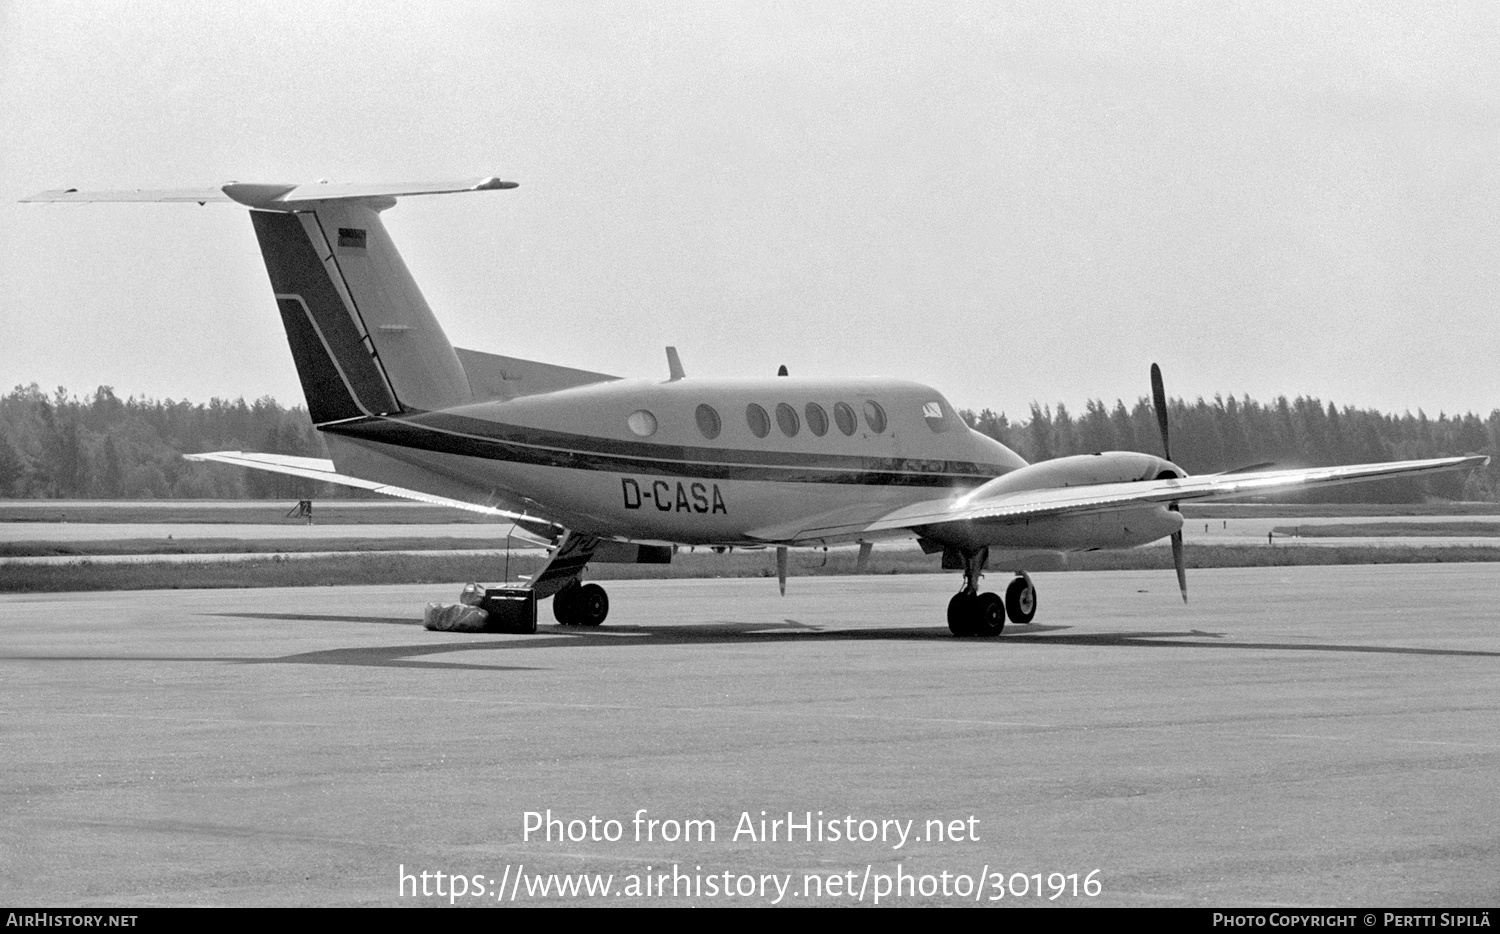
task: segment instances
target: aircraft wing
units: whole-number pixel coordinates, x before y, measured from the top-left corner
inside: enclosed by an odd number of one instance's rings
[[[1490,458],[1481,455],[1348,466],[1224,473],[1171,479],[1027,490],[984,498],[981,489],[955,498],[926,501],[899,509],[863,526],[836,526],[803,529],[796,537],[814,539],[904,529],[910,530],[949,523],[1006,523],[1042,517],[1086,514],[1137,505],[1212,500],[1308,487],[1366,481],[1483,466]]]
[[[332,460],[282,455],[227,451],[185,455],[187,460],[215,462],[278,473],[367,490],[389,496],[468,511],[511,521],[512,525],[506,535],[534,545],[549,547],[553,545],[558,529],[554,524],[542,519],[488,505],[446,497],[349,476],[337,473]]]

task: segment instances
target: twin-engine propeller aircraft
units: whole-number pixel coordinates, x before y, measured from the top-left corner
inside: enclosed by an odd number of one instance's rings
[[[1165,458],[1134,452],[1105,452],[1029,464],[1007,447],[968,428],[940,392],[922,384],[884,378],[688,378],[675,349],[667,348],[668,379],[631,379],[452,347],[409,273],[378,216],[403,196],[512,189],[515,183],[488,178],[435,184],[226,184],[220,189],[116,192],[48,191],[24,200],[52,202],[124,201],[233,202],[249,208],[312,420],[326,438],[331,460],[227,451],[193,456],[489,514],[510,523],[504,535],[549,548],[548,564],[521,589],[469,590],[466,603],[534,632],[536,600],[552,597],[556,620],[566,625],[599,625],[609,612],[604,589],[580,580],[589,561],[669,562],[674,545],[774,547],[784,593],[788,547],[861,542],[861,566],[875,540],[912,537],[964,577],[946,612],[949,628],[957,636],[996,636],[1007,622],[1031,623],[1038,599],[1028,571],[1057,565],[1066,552],[1128,548],[1169,536],[1183,599],[1186,588],[1179,503],[1465,468],[1488,462],[1481,456],[1295,470],[1250,469],[1190,477],[1169,459],[1166,398],[1159,371],[1152,366],[1152,387]],[[1003,595],[979,590],[986,568],[1015,572]]]

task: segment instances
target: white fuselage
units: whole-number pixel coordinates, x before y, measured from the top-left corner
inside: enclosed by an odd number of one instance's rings
[[[334,457],[362,458],[361,471],[381,470],[387,483],[403,483],[402,465],[439,474],[501,502],[517,503],[576,530],[607,536],[688,544],[792,541],[804,529],[868,522],[904,505],[963,493],[1026,463],[1008,448],[969,429],[939,392],[921,384],[887,379],[814,379],[785,377],[752,379],[613,380],[552,392],[324,429],[353,442],[359,453],[337,444]]]

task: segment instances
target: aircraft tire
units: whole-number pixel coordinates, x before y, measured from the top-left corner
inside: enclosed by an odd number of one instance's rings
[[[978,595],[972,607],[972,618],[973,634],[980,637],[994,637],[1000,635],[1005,625],[1006,617],[1004,600],[997,594],[992,592],[985,592]]]
[[[585,584],[576,590],[572,601],[576,625],[591,626],[600,626],[607,617],[609,609],[609,600],[606,592],[599,584]]]
[[[947,610],[947,622],[952,634],[957,637],[967,637],[975,634],[974,623],[975,617],[974,606],[977,601],[977,597],[960,591],[950,599]]]
[[[576,598],[581,587],[571,586],[559,591],[554,595],[552,608],[554,617],[560,625],[569,626],[577,624]]]
[[[1028,624],[1033,621],[1037,608],[1037,595],[1034,587],[1025,577],[1016,577],[1007,588],[1004,602],[1006,611],[1013,622],[1019,624]]]

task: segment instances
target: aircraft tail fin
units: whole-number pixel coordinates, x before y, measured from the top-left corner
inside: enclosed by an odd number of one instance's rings
[[[314,422],[318,423],[370,414],[439,409],[472,401],[468,380],[449,340],[426,303],[379,218],[380,204],[343,199],[310,203],[294,211],[254,210],[251,216]]]
[[[363,416],[397,413],[403,408],[384,366],[384,362],[334,262],[334,255],[314,214],[297,215],[254,210],[251,216],[313,423],[320,424]]]

